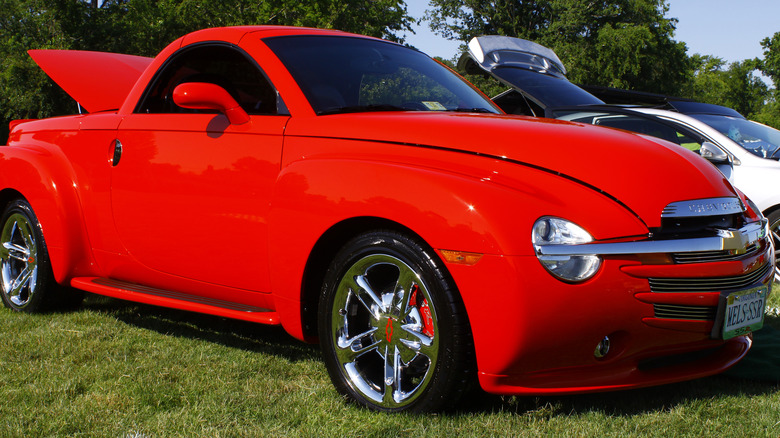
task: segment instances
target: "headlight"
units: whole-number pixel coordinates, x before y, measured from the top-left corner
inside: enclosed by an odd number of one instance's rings
[[[548,245],[569,245],[593,242],[592,236],[580,226],[564,219],[552,217],[542,217],[535,222],[532,234],[533,243],[536,248]],[[551,274],[565,281],[577,282],[589,279],[598,271],[602,259],[596,255],[577,255],[569,256],[565,255],[559,256],[541,255],[536,250],[539,261]]]

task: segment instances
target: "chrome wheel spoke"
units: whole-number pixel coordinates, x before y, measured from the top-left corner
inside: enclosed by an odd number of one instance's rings
[[[33,272],[25,267],[13,281],[10,288],[10,295],[15,296],[20,295],[22,289],[30,280]]]
[[[345,336],[338,337],[337,342],[337,349],[336,353],[342,363],[353,362],[361,356],[376,349],[380,342],[373,338],[373,334],[378,330],[375,326],[369,330],[356,336],[349,338]]]
[[[418,331],[416,323],[415,325],[402,325],[403,334],[400,340],[402,343],[410,348],[419,350],[425,347],[430,347],[433,343],[433,338],[426,335]]]
[[[396,314],[402,317],[406,317],[412,306],[409,305],[411,294],[418,281],[418,276],[410,269],[401,269],[394,291],[394,297],[396,301],[394,304],[394,309],[398,309]]]
[[[7,252],[9,257],[16,260],[24,262],[28,261],[30,257],[30,251],[26,248],[12,242],[4,242],[3,247]]]
[[[384,305],[381,299],[372,288],[365,275],[360,275],[354,278],[358,288],[357,296],[361,303],[371,312],[375,319],[379,319],[379,312],[384,309]],[[373,303],[376,307],[372,306]],[[368,297],[369,301],[366,300]]]
[[[434,344],[433,339],[420,332],[405,326],[401,326],[403,333],[397,341],[404,347],[401,352],[404,362],[408,363],[418,356],[422,355],[428,358],[435,357],[436,351],[433,345]]]
[[[385,350],[384,371],[384,385],[383,402],[386,404],[396,403],[402,400],[400,388],[402,366],[400,353],[397,348],[389,347]],[[387,350],[392,348],[392,352]]]

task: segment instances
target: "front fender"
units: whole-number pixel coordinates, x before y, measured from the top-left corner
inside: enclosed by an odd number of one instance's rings
[[[580,223],[598,239],[646,234],[648,230],[637,217],[614,201],[588,187],[544,171],[502,161],[470,156],[463,153],[420,150],[420,159],[415,166],[402,164],[387,157],[380,159],[334,157],[308,158],[292,162],[281,173],[272,198],[269,222],[269,254],[272,290],[276,299],[283,324],[294,336],[301,337],[300,312],[304,271],[311,252],[320,238],[331,228],[353,218],[366,217],[379,218],[396,223],[414,232],[435,249],[455,250],[500,256],[532,256],[531,229],[535,220],[544,215],[562,216]],[[456,171],[440,170],[441,154],[457,161]],[[468,312],[478,291],[461,290]],[[328,259],[317,262],[327,264]]]

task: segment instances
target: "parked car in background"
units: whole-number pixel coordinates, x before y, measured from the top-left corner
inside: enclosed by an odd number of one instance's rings
[[[716,374],[737,363],[751,347],[751,332],[763,325],[763,307],[772,285],[774,254],[762,214],[705,160],[674,145],[629,133],[569,122],[508,116],[456,74],[420,52],[388,41],[331,30],[261,26],[211,29],[191,33],[170,44],[155,59],[93,52],[31,51],[32,58],[89,113],[13,124],[8,145],[0,147],[0,262],[3,304],[16,311],[35,312],[80,299],[67,286],[96,294],[283,327],[292,337],[321,344],[325,365],[337,390],[346,398],[375,410],[422,412],[450,408],[476,381],[490,393],[530,395],[577,393],[643,387]]]
[[[526,40],[500,36],[475,37],[470,43],[468,52],[461,58],[460,67],[468,71],[488,73],[511,88],[492,99],[507,113],[553,118],[627,130],[664,139],[698,153],[715,164],[728,179],[748,197],[769,220],[776,247],[780,245],[780,131],[746,119],[735,110],[721,106],[683,100],[655,94],[598,87],[581,87],[568,81],[565,68],[555,53],[550,49]],[[775,276],[780,281],[780,267]]]

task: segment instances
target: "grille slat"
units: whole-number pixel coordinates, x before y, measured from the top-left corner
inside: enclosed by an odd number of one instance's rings
[[[715,319],[717,311],[717,307],[703,306],[669,305],[667,304],[654,304],[655,317],[665,319],[676,319],[693,320],[706,321]]]
[[[762,267],[750,273],[739,276],[729,277],[689,278],[650,278],[649,281],[651,291],[660,293],[681,292],[709,292],[745,288],[751,285],[767,274],[770,269],[770,264],[767,263]]]
[[[701,252],[679,253],[672,254],[673,262],[681,264],[711,262],[736,260],[753,255],[759,251],[759,245],[755,243],[748,247],[745,253],[739,254],[734,254],[730,251],[707,251]]]

